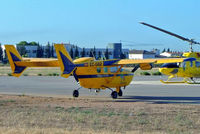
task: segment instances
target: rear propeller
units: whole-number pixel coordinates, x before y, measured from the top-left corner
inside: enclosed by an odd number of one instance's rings
[[[165,30],[152,25],[142,22],[139,22],[142,24],[150,27],[165,33],[171,35],[184,41],[186,41],[190,43],[190,51],[193,52],[193,50],[192,45],[195,44],[199,44],[200,46],[200,43],[195,41],[193,40],[195,39],[190,39],[183,37],[179,35]]]

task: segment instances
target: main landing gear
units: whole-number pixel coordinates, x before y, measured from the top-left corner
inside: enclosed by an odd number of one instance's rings
[[[116,88],[116,91],[114,91],[110,88],[108,88],[112,91],[111,96],[113,99],[117,99],[118,95],[119,96],[121,97],[123,94],[123,93],[120,87]]]

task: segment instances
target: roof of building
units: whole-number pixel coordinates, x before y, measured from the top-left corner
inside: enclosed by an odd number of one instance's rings
[[[131,50],[130,49],[129,54],[155,54],[155,53],[144,50]]]

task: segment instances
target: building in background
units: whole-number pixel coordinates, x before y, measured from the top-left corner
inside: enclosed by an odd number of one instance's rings
[[[155,58],[156,54],[155,53],[144,50],[130,50],[129,53],[129,59],[144,59],[151,58]]]
[[[122,50],[122,43],[109,43],[108,46],[108,48],[113,50],[113,58],[116,59],[120,59],[121,58]]]
[[[183,53],[184,52],[164,52],[160,54],[160,56],[167,57],[181,57]]]
[[[26,52],[26,56],[28,57],[32,57],[30,58],[34,57],[37,57],[37,47],[39,46],[25,46]]]
[[[130,56],[129,51],[129,49],[122,49],[122,43],[109,43],[107,47],[105,48],[97,48],[93,47],[89,48],[82,48],[77,46],[73,44],[68,43],[64,43],[65,47],[71,56],[72,53],[74,55],[72,56],[75,60],[76,56],[76,54],[79,55],[76,57],[82,57],[83,53],[84,50],[85,52],[84,57],[91,57],[91,56],[96,58],[97,59],[105,59],[107,51],[108,53],[108,59],[118,59],[131,58],[134,56]],[[34,58],[37,57],[38,46],[36,45],[28,45],[23,47],[25,47],[26,54],[25,56]],[[41,48],[42,46],[43,52],[43,56],[41,57],[46,57],[46,52],[45,50],[49,47],[46,45],[40,45]],[[146,53],[148,52],[144,50],[143,49],[144,53],[142,57],[145,58],[149,57],[152,58],[152,53]],[[49,49],[53,49],[52,52],[53,52],[53,56],[50,57],[57,57],[56,54],[56,53],[52,43],[50,46],[51,48]],[[5,49],[3,44],[2,46],[3,50]],[[141,57],[142,56],[139,56],[135,58]],[[78,50],[77,53],[76,53],[76,50]],[[132,52],[131,50],[130,52]],[[5,57],[5,54],[4,55]]]

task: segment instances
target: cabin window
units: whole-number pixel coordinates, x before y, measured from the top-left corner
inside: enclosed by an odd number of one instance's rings
[[[200,62],[197,62],[196,60],[196,67],[200,67]]]
[[[101,68],[99,67],[97,67],[97,73],[100,73],[101,72]]]
[[[108,68],[106,67],[104,67],[104,73],[108,73]]]
[[[119,67],[110,67],[110,72],[113,73],[117,72],[118,68]]]

